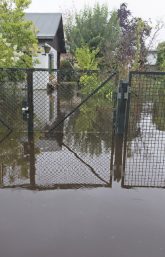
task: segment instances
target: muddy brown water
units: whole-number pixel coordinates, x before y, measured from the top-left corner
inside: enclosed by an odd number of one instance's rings
[[[144,108],[137,125],[138,131],[136,136],[128,138],[125,172],[121,174],[121,163],[116,162],[121,159],[114,157],[113,171],[110,170],[112,154],[111,123],[101,116],[94,118],[101,121],[85,134],[84,124],[80,118],[76,123],[77,117],[66,122],[62,130],[50,135],[35,133],[34,138],[35,142],[28,143],[26,134],[11,134],[1,148],[0,189],[0,256],[5,257],[107,257],[165,257],[165,207],[164,203],[165,193],[164,189],[165,185],[164,151],[165,147],[165,132],[158,129],[152,118],[152,113]],[[117,152],[120,156],[120,146]]]

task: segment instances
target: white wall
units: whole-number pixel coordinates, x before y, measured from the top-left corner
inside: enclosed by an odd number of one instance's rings
[[[157,53],[155,51],[151,52],[153,51],[150,52],[149,50],[147,57],[147,64],[150,65],[156,65],[157,59]]]
[[[39,53],[38,57],[36,59],[39,63],[35,65],[35,68],[41,68],[48,69],[49,67],[49,54],[43,55],[44,54],[44,50],[41,44],[40,46],[43,50],[43,52],[41,53]],[[54,55],[54,69],[57,69],[57,52],[52,46],[51,49],[49,53]]]
[[[35,90],[33,91],[34,107],[35,125],[35,127],[37,127],[42,130],[46,125],[50,125],[49,126],[56,120],[57,116],[57,100],[58,102],[57,95],[57,90],[54,90],[54,91],[51,96],[47,95],[47,91],[45,90]],[[50,117],[50,116],[52,116],[51,120]],[[53,105],[52,107],[50,106]]]
[[[33,75],[34,79],[33,84],[34,89],[46,89],[47,85],[47,84],[49,81],[49,75],[48,71],[35,71]],[[57,69],[57,51],[53,48],[51,47],[50,53],[45,55],[44,56],[41,52],[36,59],[39,63],[35,65],[35,69],[36,68],[48,69],[49,67],[49,54],[54,54],[53,55],[54,57],[54,69]]]
[[[49,71],[35,71],[33,74],[33,88],[34,108],[34,112],[36,119],[37,120],[38,120],[42,127],[46,125],[49,125],[54,122],[54,121],[57,117],[57,94],[56,89],[53,94],[54,96],[54,113],[53,118],[54,119],[50,120],[50,98],[47,94],[47,84],[49,81]],[[36,63],[35,68],[39,68],[48,69],[49,67],[49,54],[43,55],[41,54],[40,53],[36,59],[40,62],[37,65]],[[54,55],[54,69],[57,69],[57,51],[53,48],[51,46],[51,49],[49,53]],[[53,74],[56,75],[56,72]]]

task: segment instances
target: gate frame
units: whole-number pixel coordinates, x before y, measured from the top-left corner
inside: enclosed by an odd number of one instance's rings
[[[23,71],[26,73],[26,77],[25,81],[27,88],[26,87],[27,93],[27,106],[24,108],[22,108],[22,115],[24,112],[27,116],[27,121],[26,119],[28,131],[27,132],[28,139],[30,152],[30,184],[26,185],[4,186],[0,187],[1,188],[15,188],[20,187],[34,190],[38,190],[55,189],[59,189],[59,183],[57,186],[56,184],[49,188],[45,188],[41,186],[41,187],[35,184],[35,161],[34,140],[34,114],[33,89],[34,91],[33,84],[33,75],[35,71],[41,72],[43,71],[50,72],[50,70],[49,69],[35,68],[0,68],[0,71],[11,71],[9,72]],[[85,99],[83,99],[81,103],[68,114],[54,127],[51,130],[55,129],[57,127],[62,123],[70,116],[75,112],[93,96],[102,88],[114,77],[116,76],[116,72],[114,71],[110,73],[109,73],[106,79],[101,82]],[[112,182],[110,177],[110,181],[104,184],[76,184],[76,188],[82,187],[82,186],[87,188],[104,187],[108,188],[112,186]],[[95,73],[99,71],[93,70],[75,70],[75,72],[79,72],[80,74],[85,72],[90,74],[91,73]],[[65,189],[70,185],[62,184],[60,188]],[[61,72],[61,70],[57,69],[51,69],[51,72]],[[71,184],[71,188],[75,188],[75,184]],[[12,129],[9,134],[7,136],[12,133]],[[94,175],[98,177],[97,173]],[[10,128],[6,126],[9,130]],[[5,136],[4,141],[6,138]],[[62,71],[65,72],[65,70]]]

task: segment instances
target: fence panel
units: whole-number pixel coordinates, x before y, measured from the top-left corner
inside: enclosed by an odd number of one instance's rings
[[[7,110],[12,105],[8,111],[10,118],[4,118],[12,129],[11,135],[0,146],[1,156],[7,156],[7,160],[1,158],[0,175],[1,187],[15,187],[19,186],[41,190],[49,189],[91,187],[111,187],[110,168],[110,158],[112,131],[112,93],[115,86],[114,75],[106,74],[102,74],[102,72],[88,71],[62,71],[56,70],[52,71],[37,69],[31,70],[9,70],[5,71],[12,77],[15,73],[25,74],[16,81],[12,80],[12,91],[14,87],[17,95],[20,89],[19,102],[16,96],[10,95],[11,101],[6,100],[3,108]],[[3,88],[9,86],[8,82],[1,80],[2,89],[1,87],[2,95],[6,96],[6,92]],[[13,114],[14,110],[13,106],[17,106],[18,119]],[[17,151],[13,151],[10,142],[16,145]],[[9,154],[9,147],[11,158],[8,158]],[[4,117],[1,112],[0,118]],[[106,81],[105,77],[109,78]],[[31,103],[31,97],[33,98]]]
[[[165,187],[165,73],[157,72],[132,72],[130,75],[131,97],[130,102],[129,118],[126,148],[126,153],[125,168],[122,183],[124,187]]]

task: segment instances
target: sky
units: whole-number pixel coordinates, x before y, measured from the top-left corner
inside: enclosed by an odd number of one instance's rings
[[[105,4],[105,2],[108,6],[110,11],[119,8],[120,4],[124,2],[128,4],[128,9],[131,10],[133,15],[136,16],[143,18],[144,20],[148,20],[150,19],[154,22],[158,21],[156,20],[161,20],[165,22],[165,0],[158,0],[154,1],[150,0],[96,0],[43,0],[32,0],[32,3],[27,11],[30,12],[57,12],[66,13],[67,10],[72,10],[72,11],[76,10],[78,11],[84,8],[84,6],[94,6],[95,3],[98,2],[101,4]],[[165,28],[160,31],[157,41],[165,41]]]

